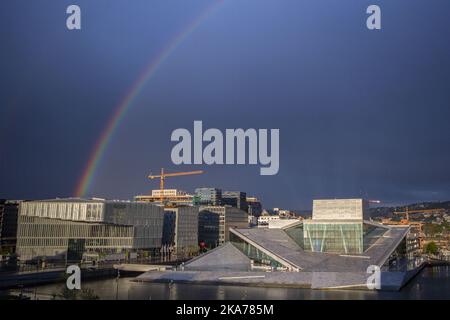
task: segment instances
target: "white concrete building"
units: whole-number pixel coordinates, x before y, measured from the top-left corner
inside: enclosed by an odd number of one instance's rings
[[[176,189],[163,189],[165,190],[155,189],[157,190],[152,190],[152,196],[155,197],[160,197],[161,195],[161,194],[165,197],[179,196],[183,196],[188,194],[184,191]]]
[[[369,218],[368,202],[363,199],[328,199],[324,200],[313,200],[313,207],[312,220],[358,220],[362,221],[363,219],[368,220]]]
[[[258,225],[263,226],[267,226],[269,225],[269,221],[279,220],[281,218],[277,215],[265,215],[258,217]]]
[[[268,221],[268,228],[271,229],[279,229],[287,227],[299,221],[298,219],[274,219]]]

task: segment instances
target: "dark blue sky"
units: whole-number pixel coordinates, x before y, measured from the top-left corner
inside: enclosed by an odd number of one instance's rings
[[[240,190],[259,197],[266,207],[309,208],[313,198],[362,196],[392,202],[450,199],[450,29],[448,0],[407,0],[385,1],[347,0],[299,0],[247,1],[225,0],[223,4],[180,44],[149,81],[116,132],[96,175],[89,195],[113,198],[129,198],[157,187],[157,182],[146,180],[146,174],[164,167],[168,170],[206,169],[205,175],[167,180],[167,186],[191,191],[197,186],[215,186],[223,189]],[[95,0],[49,1],[2,0],[0,11],[0,198],[52,198],[72,195],[95,142],[118,104],[152,57],[212,2],[204,0]],[[280,170],[277,176],[259,176],[259,166],[173,166],[170,157],[170,133],[177,128],[192,128],[193,120],[203,120],[204,127],[229,128],[280,128]],[[82,8],[82,31],[68,31],[65,26],[66,6],[75,3]],[[365,26],[366,7],[376,3],[382,8],[382,31],[369,31]]]

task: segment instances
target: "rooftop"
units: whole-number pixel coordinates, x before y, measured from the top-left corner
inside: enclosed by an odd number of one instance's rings
[[[366,221],[365,223],[382,227],[387,230],[379,237],[361,254],[345,254],[327,253],[306,251],[295,241],[288,235],[284,229],[250,228],[229,229],[230,231],[253,246],[271,256],[278,261],[294,270],[302,271],[327,272],[366,272],[368,265],[375,265],[382,266],[406,235],[409,229],[408,226],[383,226]],[[221,270],[221,265],[226,265],[226,269],[238,269],[243,271],[248,269],[247,266],[250,262],[249,258],[242,254],[236,254],[240,251],[234,247],[233,243],[229,243],[188,262],[185,266],[192,270],[209,270],[209,265],[214,265],[217,270]],[[233,267],[236,257],[240,261]],[[294,225],[302,224],[300,221]]]
[[[408,227],[401,226],[395,227],[387,227],[387,231],[371,246],[363,254],[337,254],[305,251],[282,229],[264,229],[260,228],[234,229],[233,231],[256,246],[261,247],[289,263],[296,266],[303,271],[365,271],[369,265],[377,265],[381,266],[395,249],[408,231]]]

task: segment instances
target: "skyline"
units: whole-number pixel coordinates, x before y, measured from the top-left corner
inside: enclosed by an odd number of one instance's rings
[[[255,2],[217,1],[221,7],[195,24],[211,6],[211,1],[199,1],[194,4],[137,1],[131,5],[113,1],[106,11],[106,1],[78,1],[85,15],[81,32],[69,32],[64,29],[64,9],[68,1],[46,1],[40,3],[8,2],[0,14],[0,34],[3,40],[0,62],[0,144],[3,150],[0,156],[0,198],[34,199],[73,196],[76,187],[91,167],[92,183],[86,182],[86,196],[127,199],[157,188],[157,184],[146,180],[147,175],[164,167],[166,171],[205,170],[207,175],[169,182],[167,187],[189,191],[201,186],[210,186],[228,190],[242,190],[261,199],[264,207],[309,208],[314,198],[341,198],[364,197],[390,202],[414,202],[450,199],[450,128],[447,120],[450,116],[450,44],[446,40],[450,27],[447,22],[448,2],[438,1],[431,7],[418,1],[398,2],[378,1],[383,7],[383,29],[374,33],[365,30],[365,3],[334,3],[330,1],[295,3],[288,1],[259,4]],[[190,127],[194,120],[202,120],[207,128],[280,128],[280,167],[278,175],[261,177],[256,166],[220,166],[172,165],[170,158],[170,132],[177,128]],[[104,131],[115,136],[104,148],[97,169],[89,164]],[[118,106],[128,106],[126,97],[132,97],[133,105],[112,130],[106,129]],[[157,73],[147,68],[150,62],[157,61]],[[139,82],[148,70],[151,75],[149,81]],[[423,22],[410,32],[417,21]]]

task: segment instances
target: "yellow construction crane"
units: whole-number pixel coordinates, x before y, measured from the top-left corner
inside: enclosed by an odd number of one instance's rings
[[[160,199],[161,203],[163,203],[164,197],[164,182],[165,178],[170,177],[180,176],[191,175],[202,174],[205,172],[202,170],[192,171],[182,172],[168,173],[164,173],[164,168],[161,168],[161,174],[159,175],[149,175],[148,178],[153,180],[159,178],[160,180]]]
[[[419,210],[421,209],[415,210],[409,210],[407,206],[405,210],[406,211],[395,211],[394,214],[397,215],[405,215],[405,217],[404,222],[408,223],[409,221],[409,214],[414,213],[445,213],[445,209],[440,208],[434,209],[425,209]]]

